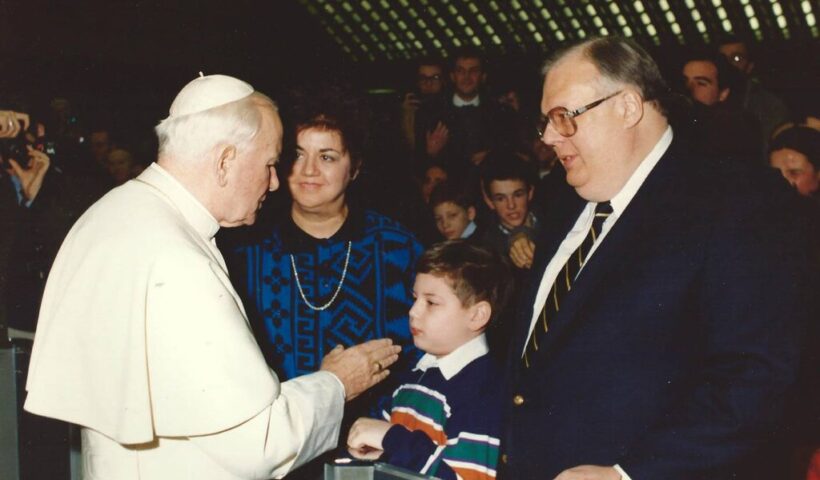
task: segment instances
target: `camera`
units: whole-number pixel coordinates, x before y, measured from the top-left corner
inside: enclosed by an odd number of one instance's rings
[[[29,156],[26,146],[30,144],[29,143],[25,136],[21,134],[14,138],[0,140],[0,155],[5,163],[10,159],[14,159],[21,165],[27,164]]]
[[[14,138],[4,139],[0,140],[0,157],[5,162],[12,158],[25,168],[28,165],[29,157],[27,146],[31,146],[33,149],[38,150],[48,155],[53,164],[58,149],[56,143],[46,136],[38,136],[37,125],[38,121],[32,118],[29,129],[23,130]]]

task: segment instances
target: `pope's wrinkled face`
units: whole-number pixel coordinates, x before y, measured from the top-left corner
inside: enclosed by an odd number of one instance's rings
[[[237,168],[232,175],[230,181],[236,186],[231,191],[229,202],[230,208],[220,225],[227,226],[249,225],[255,222],[258,210],[260,209],[268,191],[273,191],[278,188],[279,184],[275,168],[281,152],[283,131],[281,121],[278,114],[271,106],[260,106],[262,121],[260,129],[248,146],[241,150],[237,150],[235,164]]]
[[[572,136],[563,136],[557,132],[551,122],[547,124],[542,137],[543,142],[553,147],[567,174],[567,181],[583,199],[596,202],[609,200],[621,189],[623,178],[629,178],[629,160],[625,154],[627,148],[619,105],[620,95],[616,95],[573,119],[578,127]],[[561,61],[551,68],[545,79],[541,106],[542,116],[558,106],[571,111],[611,95],[621,88],[602,81],[600,74],[592,62],[576,56]]]

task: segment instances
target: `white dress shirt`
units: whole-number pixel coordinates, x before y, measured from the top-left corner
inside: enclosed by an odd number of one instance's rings
[[[472,106],[476,107],[480,106],[480,96],[478,95],[469,100],[465,100],[460,97],[454,93],[452,102],[455,107]]]

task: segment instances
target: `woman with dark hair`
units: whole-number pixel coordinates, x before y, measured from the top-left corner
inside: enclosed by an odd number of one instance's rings
[[[361,171],[365,141],[366,124],[360,102],[355,96],[337,89],[323,89],[296,95],[288,117],[294,128],[295,156],[282,172],[292,198],[291,208],[276,225],[254,244],[240,248],[236,283],[239,290],[245,290],[251,318],[255,317],[257,334],[270,353],[272,366],[283,380],[318,370],[323,357],[338,345],[348,347],[370,339],[389,337],[405,348],[402,357],[407,358],[413,344],[406,315],[413,302],[411,294],[416,260],[423,250],[413,234],[395,221],[349,200],[348,188]],[[367,408],[374,406],[379,395],[389,393],[394,386],[386,385],[348,405],[345,412],[352,420],[365,413]]]
[[[803,126],[794,126],[779,133],[771,142],[769,150],[769,160],[771,166],[780,170],[786,180],[802,195],[820,200],[820,132],[811,128]]]

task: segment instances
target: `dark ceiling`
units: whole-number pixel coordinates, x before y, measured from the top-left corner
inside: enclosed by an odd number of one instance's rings
[[[815,0],[629,0],[614,2],[603,0],[233,0],[229,2],[156,0],[0,0],[0,104],[15,92],[44,99],[59,95],[69,97],[86,110],[107,109],[115,115],[143,116],[147,124],[159,118],[177,90],[200,72],[234,74],[275,97],[285,88],[313,79],[348,79],[363,87],[403,87],[401,78],[412,58],[427,52],[447,56],[462,42],[477,45],[489,54],[497,72],[537,80],[537,65],[547,52],[566,42],[603,32],[624,34],[626,29],[675,74],[677,54],[687,47],[713,41],[727,27],[766,44],[768,70],[761,70],[780,90],[791,90],[795,98],[805,97],[806,90],[816,106],[818,61],[817,4]],[[757,22],[759,34],[750,27]]]
[[[151,92],[173,92],[199,72],[234,74],[258,85],[286,83],[291,78],[317,74],[342,59],[340,51],[302,6],[292,1],[274,1],[233,0],[229,2],[156,0],[88,0],[84,1],[0,0],[0,52],[4,66],[3,75],[5,84],[49,94],[80,92],[116,92],[122,88]]]

